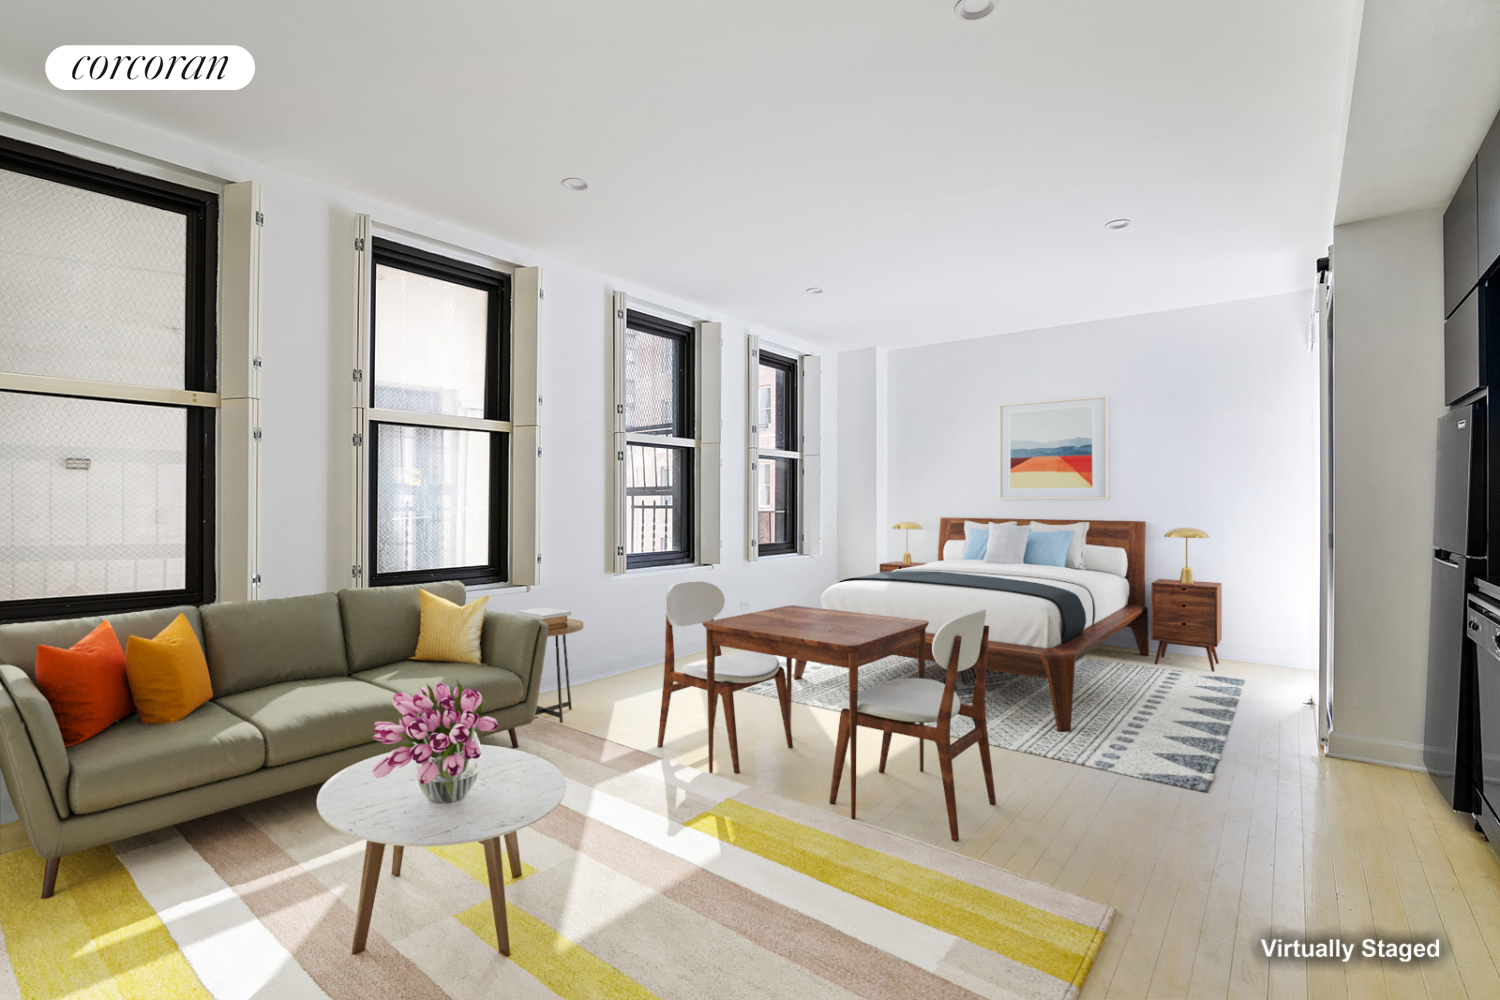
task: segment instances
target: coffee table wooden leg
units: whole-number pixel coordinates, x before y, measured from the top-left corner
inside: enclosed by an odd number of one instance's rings
[[[393,877],[400,877],[401,871],[404,847],[400,845],[395,845],[392,849],[392,869],[391,873]]]
[[[798,680],[802,679],[807,664],[806,660],[799,659],[795,661],[795,666],[792,672],[794,679]]]
[[[365,856],[352,949],[352,954],[357,954],[365,950],[377,886],[385,848],[384,844],[368,841],[366,845]]]
[[[512,878],[517,879],[521,878],[522,872],[517,832],[513,832],[504,836],[507,853],[509,860]]]
[[[502,867],[500,838],[492,838],[482,842],[485,856],[499,953],[506,956],[510,956],[510,948]]]

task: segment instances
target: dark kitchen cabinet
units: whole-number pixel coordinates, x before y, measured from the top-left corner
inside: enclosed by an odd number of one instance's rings
[[[1483,385],[1479,315],[1480,293],[1477,289],[1466,297],[1444,324],[1445,382],[1445,402],[1451,405]]]
[[[1500,120],[1492,127],[1481,146],[1476,160],[1477,170],[1477,271],[1482,277],[1500,257]]]
[[[1443,218],[1444,270],[1444,316],[1451,315],[1477,283],[1480,273],[1478,228],[1479,194],[1478,170],[1479,158],[1471,163]],[[1496,195],[1500,198],[1500,147],[1494,154]],[[1495,209],[1500,212],[1500,202]]]

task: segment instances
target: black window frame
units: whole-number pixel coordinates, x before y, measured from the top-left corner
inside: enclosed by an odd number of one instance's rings
[[[368,582],[369,586],[393,586],[457,580],[471,586],[503,583],[509,580],[509,465],[513,434],[505,431],[442,427],[417,420],[369,420],[365,445],[369,482],[366,501]],[[483,565],[383,572],[378,563],[379,456],[380,431],[383,426],[457,430],[490,435],[490,493],[488,558]],[[365,383],[366,405],[375,409],[375,392],[379,374],[376,364],[378,322],[376,268],[382,265],[487,291],[490,297],[487,319],[485,389],[485,420],[510,421],[512,370],[511,307],[512,285],[510,274],[379,237],[373,237],[370,257],[369,370]]]
[[[696,378],[695,331],[693,327],[633,309],[627,309],[626,329],[671,338],[678,342],[677,369],[675,373],[675,432],[670,435],[658,435],[640,431],[627,431],[627,461],[630,447],[658,447],[686,453],[681,493],[683,500],[677,532],[681,547],[663,552],[636,553],[626,552],[626,570],[696,565],[696,492],[697,457],[695,418]],[[691,438],[696,442],[692,447],[630,439],[637,436]],[[627,486],[625,502],[630,505],[634,496],[645,492],[649,488]],[[631,523],[627,508],[626,523]]]
[[[217,392],[219,197],[216,193],[176,184],[0,135],[0,169],[182,214],[185,225],[184,391]],[[186,411],[186,463],[184,588],[172,590],[0,601],[0,622],[20,622],[84,616],[97,616],[177,606],[211,604],[216,598],[217,571],[215,546],[217,479],[215,444],[217,408],[131,400],[127,405],[150,405]],[[4,390],[19,393],[128,403],[106,397]]]
[[[791,473],[787,486],[788,502],[786,515],[787,535],[785,542],[760,542],[757,522],[757,556],[762,557],[800,553],[799,522],[802,471],[798,435],[799,366],[796,359],[786,357],[761,349],[758,362],[759,366],[774,368],[784,372],[786,376],[786,390],[772,414],[773,421],[786,423],[784,439],[789,448],[769,450],[795,452],[800,456],[794,459],[781,459],[788,462]],[[755,517],[759,518],[759,506],[757,501]]]

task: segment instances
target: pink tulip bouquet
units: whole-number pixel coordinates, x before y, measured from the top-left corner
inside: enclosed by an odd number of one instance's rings
[[[378,778],[412,762],[421,765],[418,777],[423,787],[440,776],[452,780],[461,775],[470,761],[480,757],[479,733],[496,731],[500,727],[494,718],[481,716],[482,696],[479,691],[440,683],[415,695],[397,693],[392,702],[402,717],[399,723],[375,722],[374,739],[383,744],[403,744],[377,763],[373,771]]]

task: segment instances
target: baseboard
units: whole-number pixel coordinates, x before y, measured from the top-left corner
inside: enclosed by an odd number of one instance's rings
[[[29,842],[20,821],[0,825],[0,855],[27,847]]]
[[[1341,734],[1336,731],[1330,731],[1327,743],[1327,755],[1335,758],[1381,765],[1427,773],[1424,758],[1425,747],[1421,744],[1365,736]]]

